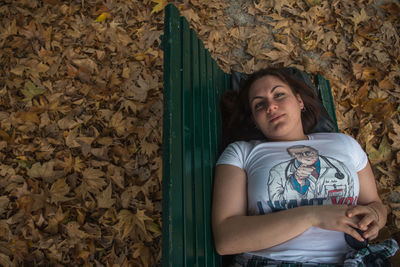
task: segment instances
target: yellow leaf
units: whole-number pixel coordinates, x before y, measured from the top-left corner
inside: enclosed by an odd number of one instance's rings
[[[155,6],[154,7],[151,13],[151,14],[156,13],[157,13],[163,10],[167,4],[167,0],[153,0],[151,1],[158,4]]]
[[[386,136],[384,136],[380,144],[378,149],[374,148],[371,142],[367,142],[366,146],[366,150],[368,154],[370,160],[373,165],[385,161],[389,160],[391,157],[391,147]]]
[[[133,55],[136,60],[141,61],[145,60],[145,53],[137,53]]]
[[[111,14],[107,12],[105,12],[101,13],[96,19],[95,22],[103,22],[107,19],[111,17]]]

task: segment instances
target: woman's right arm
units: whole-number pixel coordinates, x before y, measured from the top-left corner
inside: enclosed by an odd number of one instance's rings
[[[304,206],[271,213],[265,215],[251,216],[247,216],[247,180],[246,173],[241,169],[232,165],[221,164],[216,167],[215,173],[212,214],[212,223],[215,243],[218,254],[225,255],[254,251],[271,247],[285,242],[299,235],[312,226],[316,226],[329,230],[341,231],[349,234],[362,241],[362,237],[351,227],[357,227],[358,218],[349,218],[346,214],[347,206],[343,205],[315,206]]]

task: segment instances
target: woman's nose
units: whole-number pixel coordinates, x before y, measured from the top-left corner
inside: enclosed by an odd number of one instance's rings
[[[273,101],[269,103],[267,109],[267,113],[271,113],[271,112],[276,110],[278,107],[277,103],[274,101]]]

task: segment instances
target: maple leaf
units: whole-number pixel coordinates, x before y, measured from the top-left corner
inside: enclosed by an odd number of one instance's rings
[[[123,118],[123,116],[122,112],[118,111],[120,112],[116,112],[111,118],[110,122],[110,126],[114,128],[119,136],[124,135],[122,134],[126,133],[126,122]]]
[[[146,233],[145,220],[151,220],[149,221],[153,220],[144,214],[144,210],[137,210],[137,213],[135,214],[129,211],[130,210],[122,209],[117,216],[118,221],[119,221],[116,227],[121,234],[122,230],[122,234],[121,238],[123,239],[129,235],[132,231],[135,225],[145,233]]]
[[[164,10],[164,9],[168,2],[167,0],[153,0],[151,1],[158,4],[152,8],[154,9],[151,12],[151,14],[160,12],[160,11]]]
[[[354,10],[352,14],[353,15],[352,19],[351,19],[354,24],[355,28],[357,28],[358,24],[362,22],[367,20],[369,17],[366,13],[365,9],[363,8],[362,8],[360,13]]]
[[[10,256],[5,255],[7,254],[0,253],[0,265],[3,266],[13,266],[13,265],[9,257]]]
[[[119,167],[113,165],[109,165],[108,168],[107,172],[107,176],[111,178],[118,187],[122,189],[124,188],[124,180],[123,169]]]
[[[0,215],[1,215],[6,212],[6,208],[8,207],[9,202],[9,198],[6,196],[0,196]]]
[[[158,145],[154,143],[150,143],[144,140],[143,140],[141,144],[141,150],[148,156],[150,156],[157,151],[159,147]]]
[[[66,228],[65,226],[68,235],[70,238],[69,240],[76,244],[82,240],[80,239],[85,239],[90,236],[85,232],[79,229],[80,227],[79,223],[75,221],[70,221],[72,222],[67,223]]]
[[[25,96],[24,101],[28,101],[32,100],[32,98],[38,95],[42,94],[46,92],[46,89],[44,88],[39,88],[32,82],[30,81],[26,83],[24,89],[22,89],[21,93]]]
[[[22,76],[26,68],[24,65],[18,65],[16,66],[11,69],[10,68],[10,72],[16,75],[21,76]]]
[[[105,173],[98,169],[90,168],[86,169],[82,172],[82,174],[85,182],[88,186],[88,190],[92,192],[94,191],[95,192],[106,185],[105,179],[103,178]]]
[[[17,118],[18,118],[25,122],[28,121],[38,124],[40,123],[40,120],[37,114],[32,112],[25,112],[21,111],[17,113]]]
[[[148,246],[147,246],[142,242],[138,243],[133,244],[132,248],[134,249],[134,252],[132,256],[134,258],[140,258],[140,259],[142,262],[143,266],[147,267],[150,266],[149,261],[149,257],[150,259],[151,252]]]
[[[104,12],[100,14],[96,19],[96,20],[93,21],[95,22],[103,22],[112,16],[111,15],[109,12]]]
[[[188,10],[181,11],[181,15],[183,16],[190,22],[200,23],[201,19],[200,18],[196,13],[196,12],[191,9],[186,9]]]
[[[66,182],[64,177],[63,179],[58,179],[57,181],[53,183],[50,189],[50,193],[51,201],[49,202],[57,204],[59,202],[63,202],[72,199],[64,196],[69,193],[70,189],[70,188]]]
[[[390,145],[386,136],[384,136],[380,144],[378,149],[375,148],[371,143],[372,142],[367,142],[366,147],[366,151],[370,160],[372,164],[377,164],[381,162],[389,160],[391,157],[391,152]]]
[[[395,149],[400,149],[400,125],[397,123],[393,121],[392,120],[393,129],[395,133],[396,134],[389,132],[389,137],[393,142],[392,147]]]
[[[115,199],[112,198],[112,187],[111,182],[108,187],[103,191],[99,194],[98,193],[97,198],[98,208],[108,208],[112,207],[115,202]]]
[[[44,179],[44,181],[53,183],[52,182],[54,181],[61,176],[63,172],[58,172],[54,171],[54,167],[55,163],[54,161],[48,161],[50,162],[45,162],[42,164],[39,162],[34,163],[30,169],[28,169],[27,174],[32,178],[40,178]]]
[[[8,36],[17,34],[17,31],[16,20],[14,17],[14,19],[7,28],[3,31],[2,32],[0,35],[2,39],[6,39]]]

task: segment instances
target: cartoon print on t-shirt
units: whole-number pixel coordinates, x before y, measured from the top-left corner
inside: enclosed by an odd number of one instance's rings
[[[273,203],[276,201],[299,199],[333,199],[347,197],[353,197],[354,193],[353,188],[353,181],[350,177],[350,173],[346,166],[341,162],[335,159],[321,155],[317,150],[309,146],[300,145],[289,147],[287,150],[292,159],[276,165],[270,171],[268,181],[268,187],[270,199]]]

